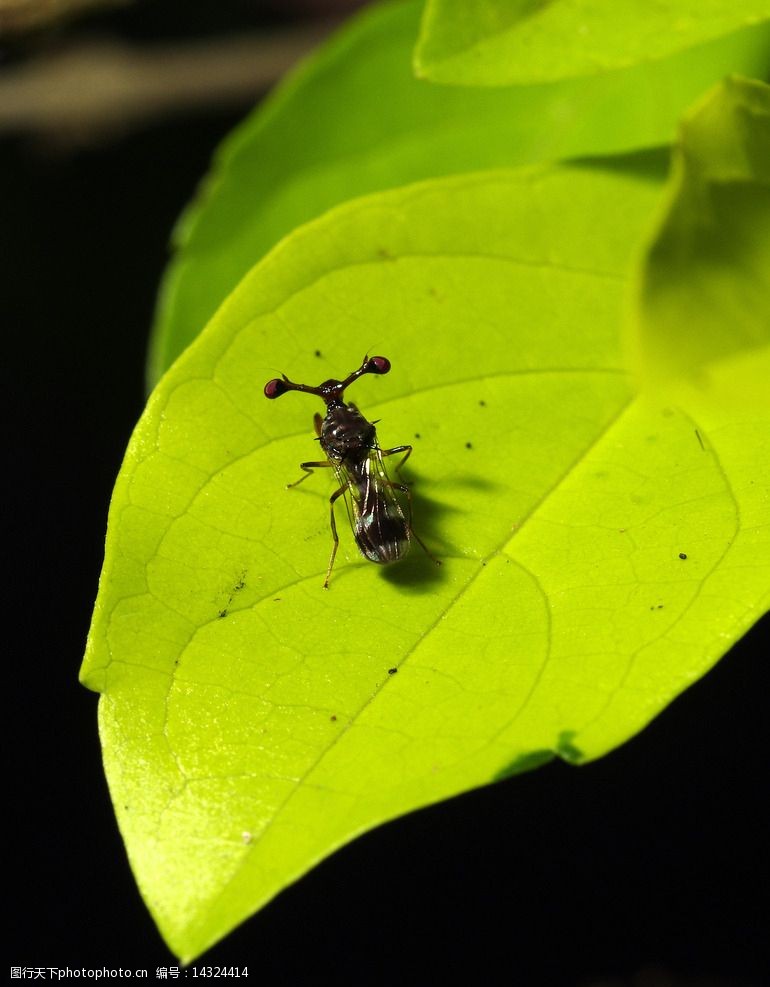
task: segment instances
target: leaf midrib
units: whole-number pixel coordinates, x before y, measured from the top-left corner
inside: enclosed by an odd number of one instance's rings
[[[393,677],[388,675],[365,702],[348,719],[345,725],[295,783],[292,789],[277,808],[254,842],[248,845],[246,852],[216,896],[207,903],[211,910],[225,895],[229,887],[238,877],[250,859],[252,849],[257,849],[265,836],[279,820],[297,793],[322,763],[327,756],[343,739],[365,711],[381,694]],[[533,505],[521,522],[517,531],[521,531],[559,486],[605,437],[634,403],[634,398],[628,398],[591,441],[569,465],[554,483]],[[479,562],[477,570],[461,588],[449,604],[414,642],[394,667],[400,669],[416,649],[430,634],[442,619],[460,602],[464,595],[482,574],[486,571],[481,562],[488,560],[499,554],[512,539],[507,538]],[[547,664],[550,653],[550,638],[548,648],[538,676]],[[173,673],[169,686],[169,694],[174,682]],[[516,715],[521,715],[521,706]],[[373,820],[372,825],[376,824],[377,820]]]

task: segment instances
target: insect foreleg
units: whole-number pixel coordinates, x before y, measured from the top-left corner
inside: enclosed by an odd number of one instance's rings
[[[287,489],[295,487],[305,480],[308,476],[312,474],[315,468],[328,468],[333,465],[327,461],[314,461],[310,462],[301,463],[300,468],[306,473],[300,479],[291,484],[287,484]],[[317,436],[321,436],[322,419],[320,414],[316,413],[314,416],[314,425]]]
[[[312,462],[300,463],[300,468],[305,471],[305,474],[296,481],[290,484],[287,484],[287,489],[295,487],[308,478],[316,468],[329,468],[333,465],[327,461],[316,461]]]
[[[334,511],[334,503],[341,495],[345,493],[345,486],[341,486],[330,498],[330,521],[333,540],[333,546],[323,586],[327,590],[338,547],[339,542]]]

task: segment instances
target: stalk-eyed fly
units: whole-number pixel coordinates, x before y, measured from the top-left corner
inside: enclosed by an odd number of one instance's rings
[[[292,382],[285,376],[268,381],[264,388],[265,397],[274,399],[291,390],[317,395],[326,403],[326,416],[315,413],[314,422],[318,439],[328,461],[312,461],[299,464],[305,475],[288,487],[298,486],[317,468],[333,468],[339,485],[330,498],[330,517],[333,545],[323,588],[328,586],[339,543],[333,506],[340,496],[346,496],[353,533],[359,549],[366,558],[378,564],[390,564],[405,557],[413,537],[436,563],[441,564],[431,554],[412,528],[411,496],[408,485],[390,481],[383,459],[389,455],[404,453],[395,470],[398,474],[412,451],[412,445],[401,445],[388,449],[381,449],[377,440],[375,424],[366,420],[354,404],[343,400],[346,387],[365,374],[387,375],[391,367],[389,360],[383,356],[366,357],[359,368],[342,380],[330,379],[315,387]],[[408,501],[407,518],[395,492],[406,494]]]

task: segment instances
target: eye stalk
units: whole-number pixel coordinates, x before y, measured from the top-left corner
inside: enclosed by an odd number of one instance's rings
[[[280,378],[273,378],[264,385],[264,394],[269,399],[276,399],[290,390],[301,391],[317,395],[329,406],[341,403],[345,389],[360,377],[366,374],[385,375],[391,370],[391,363],[385,356],[366,356],[359,368],[351,373],[342,381],[331,379],[317,386],[295,383],[291,381],[284,375]]]

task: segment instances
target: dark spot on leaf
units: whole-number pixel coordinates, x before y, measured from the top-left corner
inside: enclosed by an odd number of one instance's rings
[[[318,349],[317,348],[314,352],[315,357],[320,358],[322,355],[321,351]]]
[[[483,400],[479,400],[479,402],[478,402],[480,407],[486,407],[486,402]]]
[[[469,441],[465,443],[465,448],[470,449],[472,448],[472,443]]]
[[[415,433],[414,436],[416,439],[420,439],[421,437],[420,433]]]
[[[393,667],[389,669],[388,670],[388,675],[392,675],[396,674],[398,670],[397,667]]]
[[[225,618],[228,614],[228,610],[226,609],[222,609],[224,610],[219,611],[218,616],[219,620]]]
[[[687,554],[682,552],[680,552],[678,557],[682,560],[686,560],[687,558]]]
[[[333,715],[330,716],[330,720],[333,722],[335,722],[337,720],[337,716],[333,714]]]

